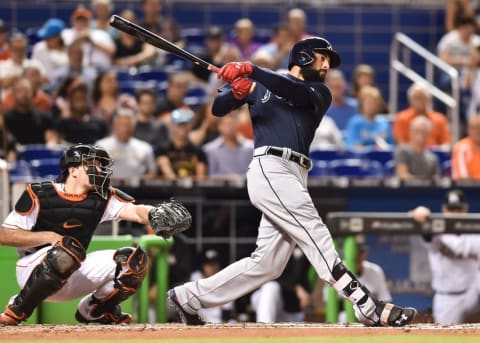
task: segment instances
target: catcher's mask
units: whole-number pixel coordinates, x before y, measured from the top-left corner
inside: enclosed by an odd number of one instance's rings
[[[97,194],[99,194],[102,198],[107,199],[109,192],[109,186],[112,173],[112,167],[113,163],[106,150],[98,146],[82,144],[76,144],[71,147],[65,152],[60,160],[60,164],[61,174],[57,180],[59,182],[65,182],[68,175],[68,168],[82,165],[85,169],[89,179],[90,184]]]

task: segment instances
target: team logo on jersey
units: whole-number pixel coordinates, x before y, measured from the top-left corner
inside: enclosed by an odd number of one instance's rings
[[[265,103],[269,101],[267,100],[269,100],[271,96],[271,92],[268,90],[266,90],[266,92],[263,97],[262,97],[260,101],[262,102],[260,103]]]

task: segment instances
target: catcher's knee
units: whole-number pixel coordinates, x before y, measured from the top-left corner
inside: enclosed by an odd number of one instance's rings
[[[49,250],[44,261],[44,268],[49,272],[62,279],[66,279],[72,275],[80,266],[85,259],[86,255],[83,245],[74,238],[69,236],[63,236],[62,239]]]
[[[114,255],[113,258],[117,265],[115,277],[115,287],[127,291],[135,292],[140,286],[146,274],[148,266],[148,256],[144,249],[140,247],[135,248],[131,247],[125,247],[117,250]]]

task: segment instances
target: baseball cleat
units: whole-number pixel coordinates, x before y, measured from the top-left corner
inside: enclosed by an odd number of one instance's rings
[[[12,326],[17,325],[22,321],[27,319],[27,316],[24,314],[20,315],[16,314],[13,310],[11,310],[9,306],[6,306],[4,313],[0,313],[0,325],[8,325]]]
[[[178,300],[175,292],[174,289],[170,289],[167,293],[167,298],[169,305],[175,309],[179,315],[182,322],[183,323],[187,325],[196,326],[205,325],[205,321],[197,314],[191,314],[185,311],[180,304]]]
[[[104,313],[100,317],[96,318],[88,319],[81,314],[79,310],[76,311],[75,315],[76,321],[87,324],[91,323],[95,323],[108,325],[117,324],[128,324],[132,322],[132,316],[127,313],[122,313],[119,305],[116,305],[113,313],[109,312]]]
[[[380,319],[378,325],[381,326],[386,326],[399,327],[411,324],[415,318],[417,314],[417,310],[411,307],[406,307],[404,308],[390,303],[380,302],[377,307],[376,311]]]

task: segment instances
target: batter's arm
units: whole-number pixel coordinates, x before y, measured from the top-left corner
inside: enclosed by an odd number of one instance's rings
[[[220,89],[218,95],[214,99],[211,111],[214,116],[224,116],[229,113],[246,103],[246,98],[242,100],[238,100],[234,98],[233,94],[229,86],[225,86]]]
[[[11,246],[21,248],[35,247],[47,244],[54,244],[59,241],[63,236],[53,231],[31,231],[27,229],[15,228],[16,229],[11,228],[1,227],[0,230],[0,245]]]
[[[286,76],[258,66],[253,66],[253,70],[250,77],[255,80],[263,84],[268,89],[275,94],[289,101],[298,106],[306,107],[313,106],[316,108],[328,107],[331,100],[326,99],[315,89],[309,84],[299,79],[291,79]]]

